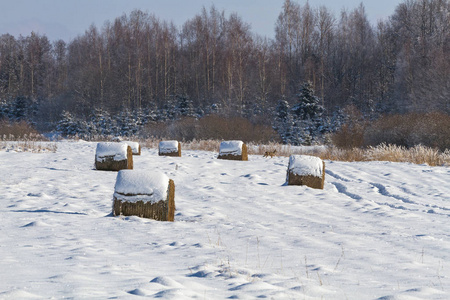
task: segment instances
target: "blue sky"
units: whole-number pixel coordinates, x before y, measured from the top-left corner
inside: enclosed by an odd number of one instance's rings
[[[100,27],[108,20],[112,21],[124,13],[128,13],[135,9],[140,9],[154,14],[161,19],[174,22],[176,25],[180,25],[200,12],[203,6],[208,8],[213,4],[220,10],[224,9],[226,13],[236,12],[247,22],[251,24],[253,32],[273,38],[275,20],[281,11],[284,0],[0,0],[0,34],[9,33],[16,36],[20,34],[27,36],[32,31],[47,35],[52,41],[60,38],[69,41],[82,33],[92,24]],[[365,7],[369,20],[374,24],[380,19],[384,19],[393,14],[396,6],[403,1],[399,0],[379,0],[375,1],[347,0],[308,0],[312,7],[326,6],[338,16],[339,12],[344,8],[350,10],[354,9],[362,2]],[[301,5],[305,4],[306,0],[293,0]]]

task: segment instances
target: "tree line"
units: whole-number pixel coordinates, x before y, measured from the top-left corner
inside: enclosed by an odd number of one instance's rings
[[[91,25],[84,33],[67,43],[63,40],[51,41],[45,36],[32,32],[29,36],[16,38],[7,33],[0,36],[0,117],[31,119],[39,124],[55,125],[64,111],[81,117],[91,115],[94,109],[100,109],[114,115],[122,111],[159,110],[173,106],[177,99],[188,99],[198,113],[211,111],[226,116],[261,117],[270,123],[275,109],[283,101],[294,107],[300,90],[306,82],[310,83],[324,110],[324,115],[330,116],[339,109],[349,106],[355,107],[367,117],[388,113],[403,113],[415,111],[440,111],[450,114],[450,0],[406,0],[397,6],[393,15],[375,25],[369,22],[363,4],[350,11],[343,10],[336,16],[326,6],[314,7],[307,3],[302,5],[290,0],[285,0],[275,24],[274,38],[263,37],[252,32],[250,25],[235,13],[228,15],[213,6],[206,8],[179,27],[152,14],[137,9],[99,27]],[[17,105],[27,106],[17,116]]]

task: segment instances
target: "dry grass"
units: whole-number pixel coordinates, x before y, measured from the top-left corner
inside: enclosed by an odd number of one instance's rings
[[[366,149],[357,148],[351,149],[339,149],[331,147],[321,154],[320,157],[324,159],[343,161],[380,161],[403,162],[407,162],[417,164],[426,164],[432,166],[450,166],[450,150],[446,149],[443,153],[437,149],[435,149],[419,145],[412,148],[407,148],[402,146],[381,144],[375,147],[369,147]]]
[[[0,151],[3,151],[10,152],[8,151],[21,152],[42,153],[55,152],[57,151],[57,147],[56,143],[52,142],[27,141],[5,141],[1,140],[0,143]]]
[[[25,122],[10,122],[6,120],[0,120],[0,151],[30,152],[37,153],[56,152],[57,148],[56,143],[50,142],[44,136],[40,134],[28,124]]]
[[[410,148],[401,146],[381,144],[374,147],[371,146],[365,149],[361,148],[343,149],[332,146],[304,146],[306,147],[286,145],[276,143],[260,144],[248,143],[248,154],[253,155],[262,155],[267,151],[271,151],[276,150],[277,156],[282,156],[287,157],[291,155],[310,155],[317,156],[323,159],[338,161],[379,161],[408,162],[416,164],[427,164],[431,166],[450,166],[450,150],[448,149],[443,152],[436,149],[420,145]],[[183,143],[183,149],[190,150],[200,150],[218,152],[221,141],[217,140],[193,140],[195,141]],[[158,148],[160,140],[150,139],[142,142],[145,147],[150,148]]]
[[[0,120],[0,140],[13,140],[22,139],[28,140],[35,139],[42,140],[43,138],[34,128],[27,123],[23,121],[19,122],[11,122],[7,120]]]
[[[47,139],[41,135],[32,133],[33,134],[24,134],[21,136],[15,136],[11,134],[7,135],[0,135],[0,151],[3,151],[10,152],[8,151],[23,152],[40,153],[57,152],[57,143],[53,142],[46,141]]]
[[[268,151],[272,152],[276,150],[276,156],[283,156],[288,157],[291,155],[310,155],[319,156],[326,150],[326,146],[295,146],[287,145],[276,143],[269,143],[264,145],[249,143],[248,147],[249,149],[249,154],[254,155],[264,155]]]

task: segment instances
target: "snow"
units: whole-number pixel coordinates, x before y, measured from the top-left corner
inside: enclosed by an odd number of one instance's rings
[[[158,149],[142,149],[142,155],[134,158],[134,170],[159,171],[175,181],[176,189],[176,203],[175,222],[163,222],[135,217],[112,217],[112,201],[117,172],[95,172],[92,161],[97,143],[57,141],[57,153],[0,152],[1,175],[0,180],[0,299],[46,298],[99,299],[133,299],[139,297],[171,299],[450,299],[450,168],[386,162],[335,162],[326,160],[326,182],[323,190],[284,185],[289,157],[276,157],[269,159],[252,155],[244,166],[238,161],[218,160],[215,152],[185,150],[183,157],[158,156]]]
[[[128,141],[124,141],[121,143],[124,143],[131,147],[133,155],[134,154],[140,153],[139,152],[139,144],[138,142]]]
[[[323,167],[323,163],[321,159],[317,157],[313,156],[305,155],[291,155],[289,159],[289,171],[297,175],[301,176],[305,176],[309,175],[317,177],[322,177]]]
[[[174,140],[169,140],[171,141],[161,141],[159,144],[159,149],[160,153],[167,153],[178,152],[178,141]]]
[[[127,159],[127,149],[128,145],[124,143],[108,142],[99,142],[98,144],[97,142],[96,155],[96,161],[98,161],[102,162],[105,158],[112,157],[115,161],[119,161]]]
[[[233,141],[222,141],[220,145],[220,155],[233,155],[237,156],[242,154],[242,150],[243,142],[241,141],[231,140]]]
[[[129,202],[140,201],[155,203],[156,202],[167,199],[167,194],[169,182],[169,178],[164,173],[158,172],[151,172],[143,170],[122,170],[118,172],[114,190],[115,191],[114,195],[116,199]]]

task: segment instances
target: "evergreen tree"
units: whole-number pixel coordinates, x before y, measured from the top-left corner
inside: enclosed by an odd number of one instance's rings
[[[307,81],[301,86],[299,94],[297,94],[298,99],[298,103],[292,108],[292,112],[296,115],[296,117],[302,120],[316,120],[322,117],[324,110],[323,106],[320,105],[320,99],[314,95],[314,90],[311,82]]]
[[[290,112],[290,107],[287,101],[283,99],[279,101],[275,109],[275,117],[274,122],[273,129],[278,132],[283,142],[287,144],[292,142],[292,133],[293,135],[292,128],[293,123],[292,120],[292,116]]]
[[[18,121],[22,121],[23,120],[31,122],[37,110],[36,103],[35,103],[30,99],[23,96],[18,96],[12,101],[8,110],[8,116],[10,120]]]
[[[138,127],[137,122],[133,114],[133,113],[128,110],[125,110],[121,111],[117,118],[117,126],[118,130],[117,134],[121,136],[130,136],[134,135],[138,132],[139,128]]]
[[[5,100],[1,99],[0,100],[0,119],[7,118],[8,118],[9,110],[8,104]]]
[[[314,141],[319,141],[321,136],[325,131],[325,123],[322,117],[325,109],[320,104],[320,99],[314,94],[314,90],[311,82],[308,81],[303,84],[297,96],[298,102],[291,110],[294,116],[294,128],[296,135],[297,142],[301,144],[310,144]]]
[[[78,131],[78,125],[74,117],[67,111],[63,111],[61,118],[57,125],[57,129],[61,134],[63,137],[73,136],[77,135]]]
[[[114,123],[108,111],[106,111],[102,109],[95,109],[93,114],[91,118],[91,131],[90,129],[91,134],[106,135],[112,135],[114,131]]]
[[[175,114],[176,118],[181,117],[191,116],[195,116],[193,103],[189,98],[188,96],[184,95],[177,95],[176,99]]]

